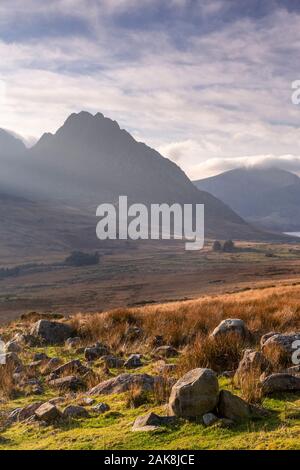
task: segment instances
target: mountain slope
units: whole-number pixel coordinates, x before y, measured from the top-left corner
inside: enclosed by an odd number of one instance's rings
[[[296,175],[287,171],[276,168],[243,168],[232,170],[216,176],[194,182],[197,188],[207,191],[219,198],[249,222],[257,224],[266,229],[285,231],[298,231],[300,227],[300,211],[299,207],[300,197],[300,178]]]
[[[99,113],[94,116],[86,112],[82,112],[70,116],[55,134],[44,134],[34,147],[26,149],[21,142],[22,150],[16,152],[13,157],[7,158],[0,149],[0,161],[1,165],[0,182],[1,191],[6,194],[23,198],[32,203],[28,216],[20,218],[16,231],[13,217],[18,217],[18,210],[14,212],[11,201],[10,215],[3,210],[3,222],[6,231],[5,240],[9,243],[9,230],[12,234],[11,241],[30,226],[31,236],[27,239],[29,249],[33,251],[38,244],[34,236],[42,237],[46,250],[56,246],[77,246],[81,239],[90,246],[90,241],[97,242],[95,231],[97,220],[95,215],[97,206],[104,202],[117,202],[120,195],[127,195],[130,203],[135,202],[147,204],[156,203],[200,203],[205,205],[205,236],[217,238],[250,239],[270,239],[270,235],[250,226],[228,206],[209,193],[197,189],[178,166],[144,144],[136,141],[129,133],[121,129],[118,124]],[[79,214],[84,218],[85,236],[82,231],[82,223]],[[43,225],[39,225],[39,214],[43,214]],[[25,214],[28,206],[24,203]],[[47,232],[52,234],[48,239]],[[69,236],[71,230],[73,235]]]
[[[65,200],[90,207],[93,214],[96,206],[105,201],[117,201],[120,195],[127,195],[132,202],[149,203],[205,203],[206,227],[206,236],[253,238],[262,236],[257,230],[249,226],[227,206],[210,194],[197,190],[181,169],[177,165],[143,143],[137,142],[127,131],[120,129],[118,124],[99,113],[94,116],[86,112],[72,114],[55,134],[45,134],[29,153],[37,171],[46,173],[49,184],[37,189],[50,194],[55,189],[55,194]]]

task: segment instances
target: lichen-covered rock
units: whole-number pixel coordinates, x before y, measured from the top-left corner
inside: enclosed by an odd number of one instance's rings
[[[218,402],[219,389],[218,382],[216,375],[211,369],[199,368],[190,371],[175,383],[172,389],[169,401],[170,413],[180,417],[191,418],[203,416],[206,413],[213,411]]]

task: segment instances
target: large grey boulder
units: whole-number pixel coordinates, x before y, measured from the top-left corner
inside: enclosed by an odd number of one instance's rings
[[[135,386],[139,387],[144,391],[153,391],[155,384],[161,380],[160,377],[156,377],[145,374],[129,374],[126,373],[118,375],[118,376],[102,382],[88,391],[88,395],[105,395],[121,393],[127,392],[131,387]]]
[[[210,336],[214,338],[215,338],[226,335],[229,333],[233,333],[237,335],[239,337],[244,340],[249,338],[250,337],[250,333],[243,320],[239,319],[225,319],[214,329]]]
[[[219,397],[218,408],[218,414],[223,418],[229,419],[235,422],[240,422],[251,418],[251,408],[249,404],[245,401],[239,397],[226,390],[221,390]]]
[[[290,333],[288,334],[273,334],[263,342],[261,349],[264,354],[271,362],[275,362],[277,364],[281,363],[288,364],[292,364],[292,357],[294,352],[300,347],[295,348],[295,343],[299,341],[300,343],[300,333]]]
[[[285,373],[275,373],[277,374],[272,374],[264,379],[261,384],[262,392],[265,395],[269,395],[274,393],[287,392],[300,392],[300,377],[293,375]]]
[[[197,368],[186,373],[182,378],[178,380],[172,388],[169,403],[170,413],[180,417],[191,418],[203,416],[206,413],[213,411],[218,402],[219,389],[218,382],[216,375],[211,369],[201,368]]]
[[[43,343],[48,344],[63,344],[69,337],[73,335],[74,332],[71,326],[65,323],[58,322],[54,321],[44,320],[40,320],[33,325],[31,332],[32,336],[39,338]]]

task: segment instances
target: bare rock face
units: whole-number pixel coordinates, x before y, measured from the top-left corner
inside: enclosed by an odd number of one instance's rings
[[[191,418],[203,416],[206,413],[213,411],[218,402],[219,389],[218,382],[216,375],[211,369],[199,368],[190,371],[175,383],[172,389],[169,401],[169,407],[171,414],[181,417],[187,418]]]
[[[225,319],[214,329],[210,336],[214,338],[231,333],[238,335],[241,339],[245,340],[249,338],[250,337],[250,333],[243,320],[239,319]]]
[[[38,419],[47,423],[48,424],[52,424],[56,422],[62,416],[61,413],[56,406],[48,402],[42,405],[37,409],[35,410],[35,414]]]
[[[290,333],[288,334],[273,334],[264,341],[263,340],[261,349],[264,354],[271,362],[275,362],[277,364],[281,363],[286,364],[292,364],[292,354],[296,351],[296,347],[294,347],[294,343],[300,341],[300,333]]]
[[[300,392],[300,377],[293,375],[285,373],[275,373],[277,374],[272,374],[264,379],[261,384],[262,390],[263,395],[269,395],[274,393],[283,392]]]
[[[226,390],[221,390],[219,398],[218,408],[218,412],[221,417],[231,420],[235,422],[240,422],[244,420],[250,419],[252,415],[251,408],[249,404],[239,397]]]
[[[31,417],[35,415],[35,411],[44,403],[42,402],[37,402],[29,405],[25,407],[14,410],[10,415],[8,419],[10,423],[18,421],[21,422],[26,420]]]
[[[68,338],[72,336],[74,332],[70,325],[64,323],[46,320],[39,320],[32,328],[31,333],[33,336],[38,338],[42,342],[46,344],[63,344]]]
[[[271,369],[271,365],[261,352],[255,350],[247,349],[244,353],[243,357],[239,364],[238,368],[235,374],[234,379],[239,386],[243,380],[247,375],[252,373],[257,375],[259,377],[262,373]]]
[[[88,395],[97,395],[108,394],[123,393],[129,390],[132,386],[136,386],[140,387],[143,391],[151,391],[154,389],[155,383],[159,381],[161,377],[154,377],[147,374],[129,374],[126,373],[118,375],[118,376],[102,382],[88,391]]]

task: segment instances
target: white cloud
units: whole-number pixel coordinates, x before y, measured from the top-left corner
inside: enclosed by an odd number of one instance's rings
[[[49,2],[30,0],[25,4],[23,0],[3,0],[0,4],[0,25],[12,21],[17,13],[31,14],[48,13],[73,14],[87,21],[94,36],[51,37],[19,42],[0,42],[0,56],[5,58],[0,65],[0,80],[6,84],[6,99],[0,105],[0,127],[12,129],[26,136],[38,136],[45,131],[55,131],[71,112],[86,109],[94,112],[100,111],[118,121],[138,138],[159,149],[163,155],[175,160],[193,178],[239,164],[244,155],[271,155],[276,159],[282,159],[284,155],[300,155],[299,123],[300,108],[291,104],[291,82],[298,78],[298,57],[300,42],[300,16],[276,10],[263,20],[241,19],[218,30],[201,35],[194,34],[187,38],[183,49],[178,47],[170,31],[157,28],[140,31],[105,22],[107,18],[125,9],[138,7],[138,0],[106,0],[89,2],[89,9],[85,0],[56,0]],[[199,13],[210,16],[224,7],[224,1],[199,2]],[[172,0],[177,9],[184,8],[185,0]],[[146,5],[158,0],[146,1]]]

